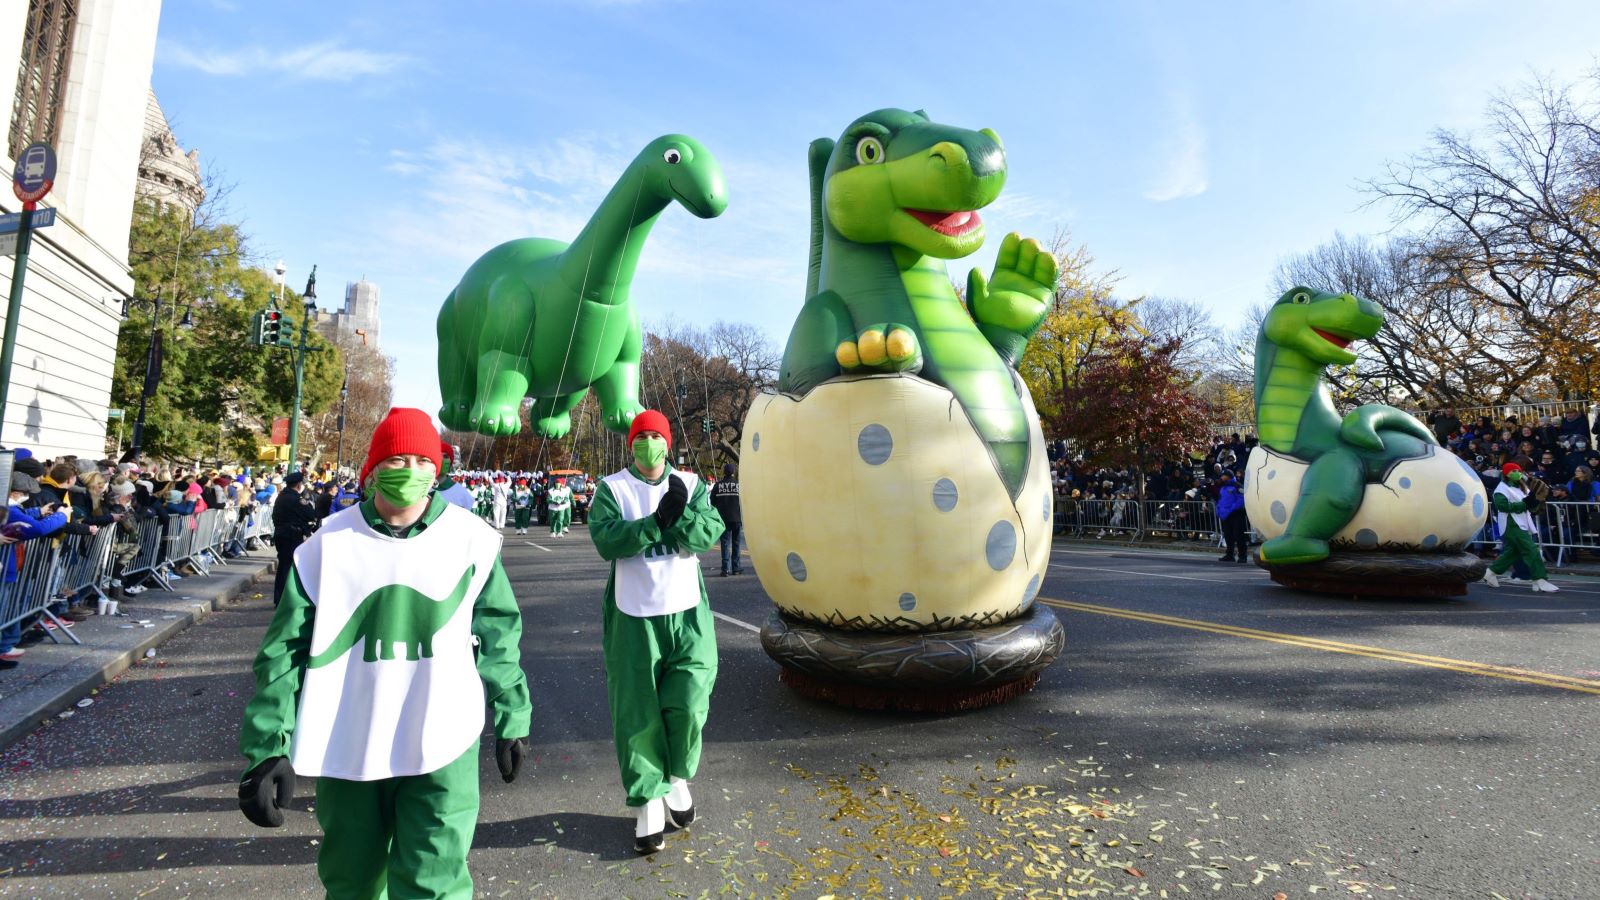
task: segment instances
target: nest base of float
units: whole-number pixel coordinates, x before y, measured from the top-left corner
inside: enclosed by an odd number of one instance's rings
[[[1467,585],[1482,578],[1488,562],[1468,552],[1431,554],[1336,550],[1327,559],[1311,564],[1285,565],[1264,563],[1256,556],[1255,563],[1269,572],[1273,581],[1289,588],[1311,592],[1363,596],[1407,598],[1449,598],[1467,595]]]
[[[1066,640],[1063,629],[1052,610],[1037,604],[1015,618],[991,627],[941,631],[891,633],[843,630],[813,623],[774,611],[761,631],[763,649],[782,666],[779,678],[798,693],[814,699],[854,708],[916,712],[952,712],[1002,703],[1033,689],[1041,671],[1059,656]]]

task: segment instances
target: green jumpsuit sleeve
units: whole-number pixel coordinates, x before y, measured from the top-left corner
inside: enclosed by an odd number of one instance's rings
[[[298,700],[312,639],[315,619],[315,607],[307,596],[297,571],[292,571],[254,662],[255,694],[246,706],[240,737],[240,750],[248,760],[247,771],[269,758],[288,755],[291,737],[296,723]]]
[[[530,692],[520,663],[521,613],[501,562],[497,557],[489,578],[474,605],[471,631],[479,640],[477,667],[493,717],[494,731],[498,739],[526,738],[530,731],[531,707]]]
[[[1492,501],[1494,506],[1497,511],[1507,513],[1519,513],[1528,511],[1528,507],[1526,501],[1512,501],[1504,494],[1496,493],[1492,495]]]
[[[718,512],[709,504],[709,493],[703,480],[697,480],[695,489],[682,517],[667,530],[666,536],[681,550],[686,550],[698,554],[716,546],[726,527]]]
[[[648,515],[636,520],[626,520],[608,484],[602,481],[599,485],[589,512],[589,528],[592,539],[601,558],[608,562],[640,555],[649,547],[660,542],[663,536],[654,516]]]

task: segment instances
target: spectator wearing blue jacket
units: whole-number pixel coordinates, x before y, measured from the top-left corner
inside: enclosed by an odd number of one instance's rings
[[[1226,553],[1218,562],[1248,563],[1249,559],[1248,542],[1248,521],[1245,513],[1243,496],[1236,483],[1233,473],[1225,470],[1221,475],[1217,504],[1217,513],[1220,521],[1222,534],[1226,544]]]
[[[9,585],[17,581],[21,564],[22,543],[51,535],[63,529],[67,523],[67,514],[62,511],[52,511],[47,514],[40,508],[27,509],[23,507],[40,488],[39,481],[21,471],[13,473],[8,496],[9,502],[5,524],[0,529],[0,555],[4,561],[4,582]],[[0,629],[0,669],[15,668],[24,652],[18,645],[22,630],[20,621]]]

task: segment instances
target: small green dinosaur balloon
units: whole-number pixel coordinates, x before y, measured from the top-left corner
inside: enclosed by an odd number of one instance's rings
[[[593,386],[607,427],[625,435],[634,416],[644,409],[639,400],[640,320],[629,294],[639,255],[655,221],[668,205],[675,201],[700,218],[713,218],[726,210],[728,194],[718,162],[698,141],[678,133],[652,140],[629,165],[572,245],[544,238],[516,239],[495,247],[477,260],[445,301],[437,319],[439,385],[443,402],[438,416],[447,428],[496,436],[517,434],[521,429],[519,410],[524,396],[533,398],[533,428],[541,437],[559,438],[571,431],[570,413]]]
[[[1285,293],[1269,310],[1259,332],[1256,346],[1255,395],[1258,433],[1263,444],[1271,450],[1309,463],[1285,533],[1260,547],[1261,560],[1277,565],[1316,562],[1329,556],[1329,541],[1358,513],[1367,483],[1379,483],[1396,462],[1424,456],[1438,441],[1424,424],[1402,410],[1382,404],[1363,405],[1341,417],[1321,376],[1328,365],[1350,365],[1357,356],[1347,348],[1351,341],[1375,337],[1385,322],[1380,306],[1349,294],[1333,294],[1296,286]]]
[[[800,396],[835,376],[892,372],[914,373],[951,391],[988,449],[1013,500],[1020,492],[1029,464],[1029,422],[1019,394],[1026,389],[1013,370],[1049,308],[1058,277],[1056,260],[1037,241],[1010,234],[1003,239],[992,278],[973,268],[964,304],[950,283],[943,260],[969,255],[982,245],[986,236],[979,210],[997,199],[1007,179],[1005,154],[998,135],[989,129],[971,130],[931,122],[925,113],[883,108],[856,119],[836,141],[823,138],[811,143],[811,256],[806,301],[791,332],[780,371],[779,390]]]

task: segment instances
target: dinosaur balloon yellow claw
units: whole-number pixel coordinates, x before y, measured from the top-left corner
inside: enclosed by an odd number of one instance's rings
[[[879,330],[869,330],[859,335],[857,343],[861,362],[868,365],[880,365],[888,359],[888,355],[884,333]]]
[[[887,341],[887,351],[889,358],[897,362],[911,358],[916,353],[916,342],[914,337],[909,331],[902,329],[896,329],[889,334]]]
[[[855,342],[846,341],[839,344],[835,352],[835,357],[840,367],[847,370],[856,368],[861,365],[861,359]]]

